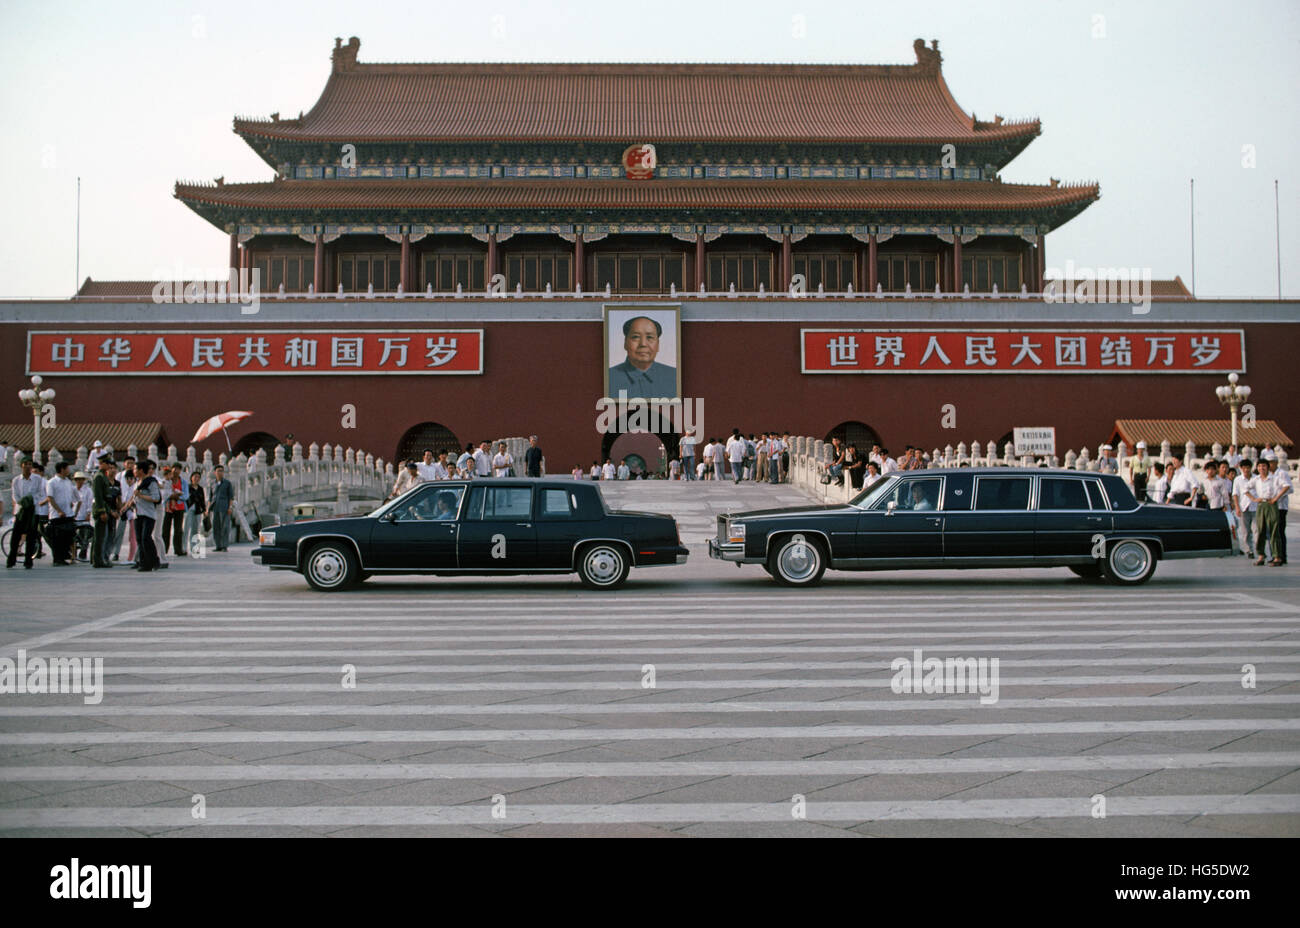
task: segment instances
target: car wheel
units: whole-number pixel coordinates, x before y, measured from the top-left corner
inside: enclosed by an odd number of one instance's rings
[[[1069,566],[1069,570],[1079,577],[1090,580],[1100,579],[1102,574],[1101,564],[1080,565]]]
[[[615,544],[607,543],[597,543],[586,546],[579,551],[577,563],[577,571],[583,586],[589,589],[610,590],[621,586],[629,574],[630,565],[626,550]]]
[[[1147,581],[1154,573],[1156,562],[1155,556],[1147,543],[1134,539],[1123,539],[1112,544],[1107,553],[1101,573],[1109,582],[1119,585],[1136,585]]]
[[[810,586],[820,581],[826,568],[826,555],[819,540],[807,538],[801,534],[795,534],[781,539],[772,550],[767,561],[769,572],[778,583],[788,586]]]
[[[350,546],[342,542],[324,542],[314,546],[308,551],[304,561],[303,572],[310,586],[317,591],[332,592],[346,589],[356,583],[360,574],[360,569],[355,555]]]

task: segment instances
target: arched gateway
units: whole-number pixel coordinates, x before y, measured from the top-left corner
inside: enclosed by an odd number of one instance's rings
[[[461,444],[454,433],[439,422],[424,422],[408,429],[400,438],[393,460],[395,464],[405,460],[421,460],[426,450],[432,451],[435,456],[442,451],[447,451],[453,460],[461,448]]]

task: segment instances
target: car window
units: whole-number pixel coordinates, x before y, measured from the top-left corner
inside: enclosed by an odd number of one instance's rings
[[[976,491],[975,510],[1027,510],[1030,493],[1031,479],[1027,477],[979,477],[976,482]]]
[[[551,520],[571,518],[576,507],[576,494],[564,489],[541,489],[539,493],[539,503],[538,518]]]
[[[474,486],[465,519],[469,521],[489,521],[528,520],[531,515],[532,487],[506,487]]]
[[[402,498],[400,504],[392,510],[394,514],[394,521],[401,522],[424,521],[455,521],[464,489],[464,487],[447,487],[439,488],[431,486]]]
[[[931,511],[937,509],[940,497],[941,479],[936,477],[902,478],[875,502],[873,509],[887,509],[890,502],[894,502],[898,511]]]
[[[1039,510],[1088,510],[1091,506],[1082,480],[1066,478],[1041,478],[1040,489]]]
[[[1085,483],[1090,500],[1092,508],[1098,510],[1105,510],[1108,508],[1099,483],[1095,480],[1086,480]]]

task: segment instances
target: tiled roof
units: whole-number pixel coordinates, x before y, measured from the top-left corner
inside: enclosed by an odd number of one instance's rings
[[[154,288],[160,281],[150,280],[103,280],[97,281],[88,276],[76,294],[77,299],[93,297],[100,298],[145,296],[151,295]],[[214,290],[219,282],[224,285],[225,281],[204,283],[207,289]]]
[[[541,181],[377,180],[294,181],[215,185],[177,183],[174,195],[187,203],[269,210],[316,209],[398,210],[403,209],[583,209],[703,209],[860,211],[883,210],[1026,210],[1085,204],[1099,196],[1097,184],[1052,186],[1008,184],[984,181],[860,181],[648,180],[547,180]]]
[[[960,109],[942,77],[939,52],[919,42],[916,65],[553,63],[450,63],[398,64],[356,63],[358,40],[335,49],[333,71],[316,105],[295,119],[235,119],[237,133],[271,139],[338,142],[452,141],[718,142],[955,143],[1032,137],[1040,132],[1039,120],[982,122]]]
[[[94,440],[101,440],[120,459],[134,443],[143,454],[150,443],[157,442],[163,451],[166,438],[161,423],[147,422],[69,423],[60,422],[55,430],[46,429],[42,431],[42,456],[48,462],[48,452],[56,447],[65,459],[75,459],[79,447],[92,448]],[[34,446],[33,423],[29,422],[16,424],[0,424],[0,444],[16,447],[29,453]]]
[[[1131,451],[1139,440],[1146,442],[1148,453],[1158,453],[1163,441],[1170,440],[1174,451],[1179,451],[1190,439],[1196,446],[1207,447],[1219,442],[1226,450],[1231,441],[1231,422],[1226,416],[1221,419],[1168,420],[1156,419],[1137,419],[1117,420],[1112,438],[1123,439]],[[1257,447],[1280,445],[1290,448],[1293,444],[1275,420],[1257,420],[1253,428],[1245,428],[1239,424],[1238,437],[1240,445]]]

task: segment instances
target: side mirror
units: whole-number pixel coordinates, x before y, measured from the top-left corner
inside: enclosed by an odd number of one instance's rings
[[[398,513],[398,509],[394,509],[385,514],[385,521],[391,523],[397,520]]]

